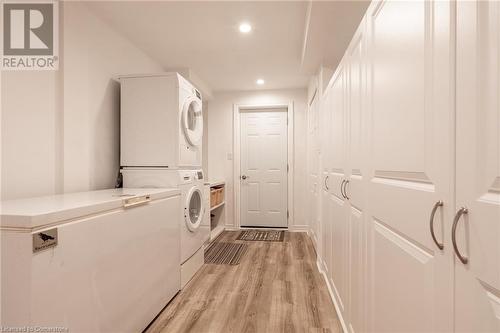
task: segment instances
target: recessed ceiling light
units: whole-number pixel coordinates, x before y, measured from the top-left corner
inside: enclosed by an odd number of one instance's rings
[[[249,33],[252,29],[251,25],[247,23],[243,23],[241,24],[240,24],[239,28],[240,32],[245,33]]]
[[[255,82],[259,85],[262,85],[266,82],[262,79],[259,79]]]

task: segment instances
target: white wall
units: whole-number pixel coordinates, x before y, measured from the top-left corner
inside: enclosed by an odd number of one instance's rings
[[[64,191],[75,191],[113,187],[119,168],[119,84],[112,78],[122,74],[162,71],[162,67],[88,11],[83,3],[69,3],[64,4],[64,108],[65,112],[64,123]]]
[[[1,97],[2,116],[1,129],[2,152],[1,165],[1,190],[2,200],[16,198],[113,187],[119,166],[119,84],[111,79],[116,75],[138,72],[162,72],[162,67],[91,13],[83,2],[63,2],[61,13],[60,53],[61,67],[58,72],[2,72]]]
[[[226,227],[234,226],[233,177],[233,160],[228,158],[233,156],[233,104],[261,105],[280,104],[288,104],[290,100],[294,102],[294,140],[295,144],[294,151],[294,221],[290,228],[297,230],[307,230],[306,215],[306,171],[306,145],[307,123],[306,105],[307,89],[297,89],[293,90],[276,90],[215,93],[214,99],[209,102],[208,133],[208,174],[210,180],[226,180],[226,186]]]
[[[56,188],[56,107],[57,94],[56,90],[57,73],[46,71],[27,71],[9,72],[2,72],[2,89],[1,93],[2,119],[1,141],[2,145],[2,192],[2,199],[41,195],[55,192]]]

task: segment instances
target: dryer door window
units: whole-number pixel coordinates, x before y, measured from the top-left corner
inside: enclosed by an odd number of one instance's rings
[[[201,143],[203,134],[203,123],[202,106],[201,102],[198,98],[194,97],[189,97],[186,101],[183,107],[182,116],[182,121],[183,131],[186,138],[189,144],[193,146],[197,146]]]
[[[194,232],[200,225],[202,220],[204,211],[203,204],[202,194],[200,190],[196,188],[192,188],[188,195],[185,210],[185,219],[186,225],[189,230]]]

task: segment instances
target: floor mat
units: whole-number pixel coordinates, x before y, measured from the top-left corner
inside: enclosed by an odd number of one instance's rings
[[[236,240],[253,241],[272,241],[283,242],[284,238],[284,231],[274,230],[243,230],[239,235]]]
[[[208,264],[219,264],[238,265],[242,257],[247,249],[247,245],[243,244],[233,243],[219,242],[215,242],[205,251],[204,255],[205,263]]]

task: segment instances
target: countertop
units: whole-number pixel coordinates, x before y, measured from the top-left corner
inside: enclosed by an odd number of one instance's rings
[[[223,180],[215,180],[213,181],[209,181],[205,183],[205,185],[216,186],[225,185],[225,181]]]

